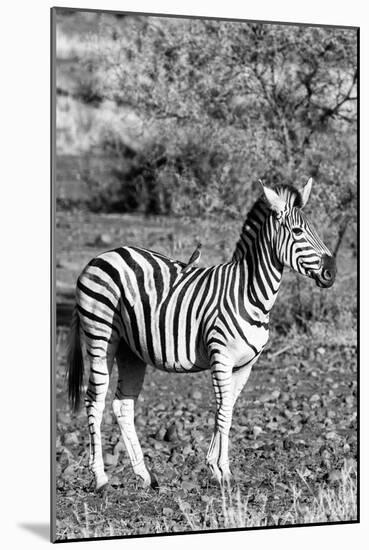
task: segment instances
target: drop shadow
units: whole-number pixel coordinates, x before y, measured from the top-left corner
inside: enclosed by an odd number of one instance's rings
[[[18,524],[20,528],[27,530],[38,536],[40,538],[45,539],[49,541],[50,539],[50,528],[49,524],[45,523],[20,523],[22,524]]]

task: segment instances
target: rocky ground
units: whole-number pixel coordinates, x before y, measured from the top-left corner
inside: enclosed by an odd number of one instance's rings
[[[312,339],[310,335],[296,332],[288,336],[273,331],[267,349],[254,368],[247,386],[237,402],[232,425],[230,453],[234,484],[231,494],[225,497],[211,479],[205,465],[205,458],[214,423],[214,400],[209,373],[187,374],[168,374],[148,368],[143,391],[136,407],[136,425],[147,463],[158,479],[159,490],[142,490],[130,467],[111,408],[116,372],[112,377],[102,429],[105,461],[111,484],[103,495],[95,495],[90,488],[91,477],[88,471],[88,433],[85,411],[72,415],[66,400],[65,374],[67,326],[73,301],[73,286],[77,275],[85,263],[99,251],[123,244],[141,244],[186,260],[201,235],[203,244],[203,265],[224,261],[230,254],[238,232],[231,224],[219,234],[211,227],[195,226],[185,220],[145,218],[141,216],[98,216],[80,213],[58,213],[56,239],[57,303],[56,390],[56,499],[57,539],[68,539],[173,532],[241,526],[304,523],[309,521],[309,512],[322,490],[339,493],[343,469],[348,468],[352,480],[356,461],[356,345],[350,338]],[[225,521],[224,498],[232,511],[240,500],[247,505],[241,525]],[[324,521],[355,519],[355,511],[343,512],[338,517],[328,506]]]

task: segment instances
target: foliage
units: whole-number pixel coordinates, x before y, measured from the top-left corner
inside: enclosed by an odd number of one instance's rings
[[[134,164],[143,168],[133,175],[119,169],[120,164],[130,165],[130,159],[110,150],[109,157],[118,167],[111,175],[111,209],[133,210],[137,208],[152,213],[191,211],[195,204],[201,212],[217,211],[220,204],[239,210],[250,202],[250,185],[259,178],[272,182],[302,183],[310,173],[319,183],[319,196],[322,214],[342,221],[342,212],[352,217],[356,198],[356,87],[357,79],[355,30],[206,20],[145,17],[127,17],[122,20],[102,19],[91,36],[89,53],[81,58],[81,66],[88,68],[86,80],[77,91],[77,96],[114,101],[118,106],[131,109],[143,120],[151,137],[138,152]],[[109,209],[107,186],[98,181],[97,194],[103,194],[102,208]],[[137,197],[134,205],[130,199],[133,178]],[[118,132],[116,138],[124,143],[127,137]]]

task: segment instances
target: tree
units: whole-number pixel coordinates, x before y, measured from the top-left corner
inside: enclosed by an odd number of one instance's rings
[[[152,136],[151,145],[146,143],[144,163],[149,166],[151,189],[159,188],[162,175],[166,186],[173,182],[171,192],[175,197],[179,183],[189,195],[189,205],[207,196],[218,196],[213,205],[236,207],[244,203],[245,189],[259,178],[277,182],[300,182],[310,174],[318,178],[321,202],[337,209],[352,209],[356,198],[355,136],[357,71],[356,62],[356,30],[300,26],[150,17],[126,17],[122,23],[102,25],[88,61],[97,79],[99,95],[131,109],[145,121]],[[175,208],[176,200],[168,208]]]

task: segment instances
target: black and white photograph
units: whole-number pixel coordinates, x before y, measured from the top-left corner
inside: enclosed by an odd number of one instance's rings
[[[358,522],[358,326],[358,64],[359,28],[347,26],[170,15],[56,7],[51,9],[52,199],[52,247],[54,308],[52,334],[52,488],[52,537],[53,542],[354,523]]]

